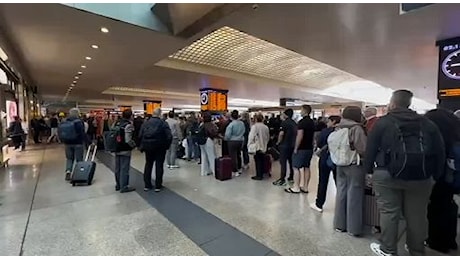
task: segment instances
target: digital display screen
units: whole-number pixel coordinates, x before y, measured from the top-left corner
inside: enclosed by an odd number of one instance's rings
[[[152,115],[155,109],[160,108],[161,108],[161,102],[155,101],[144,101],[144,110],[146,114],[148,114]]]
[[[438,80],[438,97],[440,100],[445,99],[457,98],[460,97],[460,37],[450,39],[437,42],[439,49],[439,57]]]
[[[222,112],[227,110],[227,95],[228,91],[224,90],[204,89],[203,88],[200,92],[200,98],[201,110],[204,111],[218,112]]]

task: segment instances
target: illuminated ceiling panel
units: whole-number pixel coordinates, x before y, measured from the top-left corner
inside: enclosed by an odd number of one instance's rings
[[[232,71],[285,82],[297,85],[318,89],[322,89],[346,82],[362,81],[362,79],[353,75],[328,65],[250,35],[228,27],[223,27],[200,39],[188,46],[169,56],[170,59],[210,66]]]

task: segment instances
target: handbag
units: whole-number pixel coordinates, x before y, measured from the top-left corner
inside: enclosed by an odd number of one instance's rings
[[[251,154],[256,154],[259,149],[258,148],[258,134],[257,134],[254,139],[249,145],[248,143],[248,153]]]

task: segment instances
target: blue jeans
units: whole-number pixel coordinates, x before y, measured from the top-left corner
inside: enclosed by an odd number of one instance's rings
[[[82,144],[70,145],[72,144],[67,144],[65,145],[66,165],[66,172],[72,172],[73,168],[74,161],[79,162],[83,160],[83,158],[84,148]]]
[[[186,138],[188,139],[187,140],[188,150],[187,159],[192,159],[192,152],[193,154],[193,159],[199,159],[201,155],[200,148],[196,141],[194,137],[190,136]]]
[[[116,155],[115,158],[115,169],[116,189],[120,188],[122,190],[128,187],[129,183],[129,173],[130,167],[131,155]]]

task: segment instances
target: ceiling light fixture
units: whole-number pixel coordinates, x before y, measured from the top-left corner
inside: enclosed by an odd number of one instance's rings
[[[71,87],[75,86],[75,83],[73,83],[72,82]]]
[[[77,76],[73,77],[76,79],[79,79],[79,77]]]
[[[100,28],[101,32],[106,33],[110,32],[109,31],[109,29],[105,27],[102,27]]]
[[[86,67],[86,65],[82,65],[81,68],[85,69]]]
[[[87,60],[91,60],[92,58],[88,56],[84,58]]]
[[[94,44],[90,46],[94,49],[98,49],[99,47],[100,46]]]
[[[76,84],[78,82],[75,80],[74,79],[73,84]]]
[[[83,73],[80,71],[79,70],[78,75],[81,75]]]

